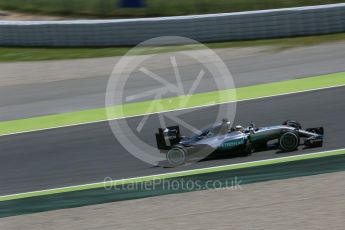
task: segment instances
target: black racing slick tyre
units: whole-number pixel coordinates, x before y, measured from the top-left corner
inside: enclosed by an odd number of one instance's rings
[[[179,166],[185,164],[186,160],[186,152],[184,148],[182,147],[173,147],[167,152],[166,157],[167,160],[171,166]]]
[[[300,141],[298,135],[292,132],[286,132],[280,137],[279,141],[279,145],[280,149],[287,152],[296,150],[299,145]]]

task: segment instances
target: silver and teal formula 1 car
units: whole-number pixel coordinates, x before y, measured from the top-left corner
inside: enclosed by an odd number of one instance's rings
[[[172,165],[180,165],[192,161],[197,161],[212,156],[224,156],[249,155],[255,152],[270,149],[275,147],[281,149],[281,151],[286,152],[297,150],[299,145],[303,145],[307,147],[321,147],[323,143],[324,131],[323,127],[310,128],[304,129],[298,121],[288,120],[283,123],[284,124],[264,127],[257,127],[253,124],[245,128],[238,126],[232,129],[229,122],[225,119],[220,123],[209,127],[203,130],[199,134],[189,137],[185,137],[180,134],[179,126],[173,126],[165,128],[160,128],[156,134],[157,146],[161,153],[166,154],[167,161]]]

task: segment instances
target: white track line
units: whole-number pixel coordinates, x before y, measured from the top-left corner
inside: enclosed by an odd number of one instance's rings
[[[182,175],[185,176],[193,175],[193,173],[200,171],[224,168],[230,166],[238,166],[256,163],[261,162],[267,162],[277,160],[295,158],[301,156],[309,156],[318,155],[329,152],[341,151],[345,151],[345,147],[341,149],[327,150],[326,151],[295,155],[283,157],[273,158],[262,160],[245,162],[233,164],[209,167],[189,170],[167,173],[151,175],[139,177],[135,177],[131,178],[108,181],[105,183],[117,183],[125,181],[134,180],[138,180],[147,178],[148,179],[152,179],[152,177],[174,176],[176,173],[176,178],[181,174],[187,173],[187,175]],[[16,196],[21,196],[30,195],[34,196],[36,192],[37,193],[52,192],[59,190],[72,189],[77,189],[83,187],[93,186],[104,185],[104,182],[95,182],[97,183],[84,184],[80,185],[70,186],[63,187],[50,189],[34,191],[0,196],[0,200],[6,198]],[[250,167],[256,167],[255,166],[248,166]],[[59,193],[65,193],[63,192],[56,192]],[[285,163],[283,162],[277,162],[280,163]],[[234,168],[237,169],[242,169],[240,168]],[[228,169],[231,170],[233,169]]]
[[[52,127],[39,129],[35,129],[27,131],[16,132],[5,134],[0,134],[0,137],[14,135],[18,134],[22,134],[34,132],[50,130],[54,129],[71,127],[75,126],[86,125],[116,120],[136,117],[150,115],[161,113],[165,113],[169,112],[185,110],[199,108],[207,107],[224,104],[228,104],[237,102],[241,102],[245,101],[263,99],[273,97],[288,95],[302,93],[315,91],[320,90],[336,88],[345,86],[345,84],[341,84],[343,85],[340,85],[325,87],[318,88],[307,90],[296,91],[287,93],[270,95],[268,96],[258,97],[254,98],[242,99],[234,101],[224,102],[205,105],[176,109],[161,111],[157,112],[147,113],[137,115],[127,116],[111,119],[106,119],[94,121],[89,122],[77,123],[66,125]]]

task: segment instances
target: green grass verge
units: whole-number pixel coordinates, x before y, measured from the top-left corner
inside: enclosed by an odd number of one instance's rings
[[[31,61],[54,60],[89,58],[121,56],[126,54],[132,47],[119,47],[97,48],[43,48],[21,47],[0,47],[0,62]],[[328,35],[310,36],[290,38],[270,39],[246,41],[232,41],[228,42],[206,43],[205,45],[212,49],[225,48],[254,47],[259,46],[269,46],[273,51],[277,51],[292,48],[303,46],[308,46],[332,42],[345,41],[345,33],[337,33]],[[170,52],[182,50],[189,50],[196,47],[188,44],[183,46],[149,47],[142,51],[141,54],[153,54]]]
[[[175,0],[171,1],[163,0],[145,0],[146,6],[142,8],[122,8],[120,4],[121,0],[34,0],[0,0],[0,9],[45,14],[76,16],[105,17],[137,17],[160,16],[195,14],[231,12],[279,8],[304,6],[337,3],[344,2],[341,0],[230,0],[219,0],[215,1],[209,0]]]
[[[16,194],[3,196],[0,196],[0,202],[7,201],[16,200],[26,198],[36,197],[64,193],[80,191],[94,189],[104,188],[104,186],[110,187],[111,186],[118,186],[130,184],[134,184],[158,180],[163,180],[175,178],[191,176],[214,173],[227,172],[233,170],[243,169],[261,166],[265,166],[307,160],[316,159],[325,157],[345,155],[345,149],[336,149],[338,150],[333,150],[315,153],[298,155],[278,158],[259,161],[249,162],[237,164],[229,165],[198,169],[184,171],[140,177],[127,179],[110,181],[90,184],[53,189]]]
[[[144,115],[150,113],[154,113],[175,110],[179,109],[196,107],[230,102],[238,100],[243,100],[280,95],[293,92],[300,92],[328,87],[345,86],[345,72],[341,72],[332,74],[278,82],[257,85],[227,90],[216,91],[184,96],[165,98],[159,100],[155,100],[132,103],[111,107],[108,111],[110,115],[109,119],[114,119],[126,117]],[[107,110],[104,108],[86,110],[31,118],[0,122],[0,135],[16,133],[60,127],[72,125],[88,123],[107,120]],[[151,105],[155,105],[152,109],[148,110]]]

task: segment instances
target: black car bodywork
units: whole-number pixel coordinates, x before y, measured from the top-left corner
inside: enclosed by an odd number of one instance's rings
[[[324,129],[321,127],[303,129],[298,121],[287,120],[282,125],[278,125],[256,128],[253,124],[241,130],[229,129],[224,130],[223,124],[214,125],[204,130],[199,134],[189,137],[185,137],[181,136],[179,126],[174,126],[168,127],[164,129],[160,128],[156,134],[157,146],[161,153],[166,154],[167,161],[172,165],[180,165],[190,161],[197,161],[212,155],[249,155],[254,152],[268,149],[272,147],[271,142],[276,140],[274,145],[283,151],[287,152],[296,150],[298,146],[302,144],[308,147],[321,147],[323,143]]]

